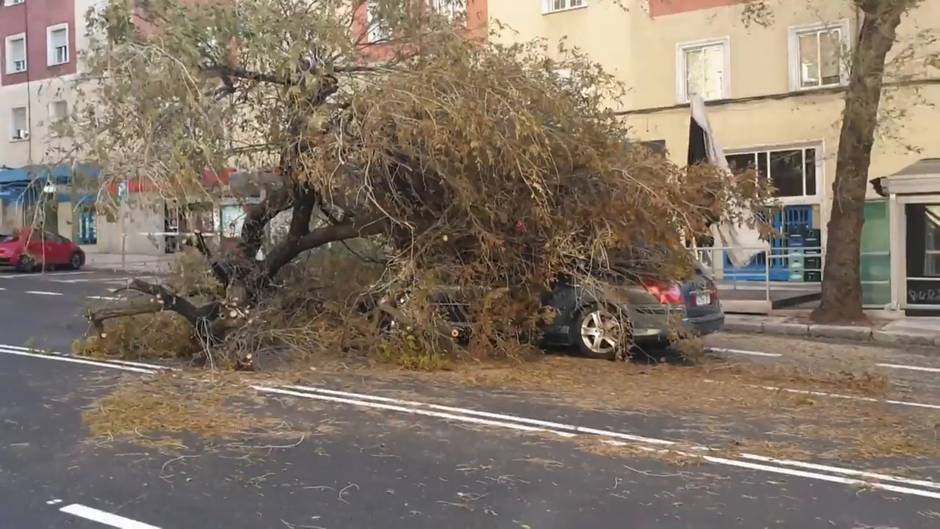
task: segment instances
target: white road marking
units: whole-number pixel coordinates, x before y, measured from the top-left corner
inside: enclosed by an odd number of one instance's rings
[[[742,458],[758,461],[773,463],[778,465],[795,466],[808,469],[869,478],[885,481],[892,481],[912,485],[925,487],[929,488],[940,489],[940,483],[924,480],[911,479],[871,472],[811,463],[785,459],[779,459],[753,454],[741,454]]]
[[[86,271],[79,271],[77,272],[62,272],[43,274],[16,274],[0,275],[0,279],[28,279],[32,278],[43,279],[52,278],[52,279],[65,276],[92,274],[94,272]]]
[[[46,359],[71,363],[81,364],[128,371],[145,374],[156,374],[154,370],[108,362],[95,361],[61,355],[43,354],[14,349],[9,349],[4,346],[0,346],[0,354],[4,354]]]
[[[610,442],[622,443],[621,439],[660,446],[677,445],[674,441],[637,436],[618,432],[573,426],[504,414],[497,414],[462,408],[440,406],[424,403],[414,403],[426,408],[448,409],[453,413],[439,413],[416,407],[409,407],[410,401],[303,386],[288,386],[296,389],[308,388],[302,391],[262,386],[251,386],[257,391],[354,405],[450,419],[459,421],[481,423],[475,415],[498,418],[503,420],[486,420],[483,424],[520,430],[532,429],[573,436],[580,434],[590,434],[614,439]],[[691,449],[697,451],[686,455],[698,456],[713,463],[845,484],[866,486],[901,493],[940,499],[940,492],[929,491],[832,475],[753,463],[706,455],[714,449],[694,445]],[[753,454],[741,454],[742,458],[813,470],[824,470],[834,474],[862,477],[883,481],[940,489],[940,483],[875,473],[860,470],[821,465],[793,460],[781,460]],[[540,428],[526,424],[535,424],[544,426]],[[332,395],[347,395],[342,397]]]
[[[121,299],[123,299],[119,297],[103,296],[87,296],[87,299],[99,300],[108,301],[116,301]]]
[[[712,352],[723,354],[732,354],[753,356],[768,357],[782,357],[782,354],[774,353],[770,353],[755,351],[744,350],[723,348],[709,348],[708,350]]]
[[[574,434],[551,430],[522,424],[498,421],[468,416],[432,411],[376,402],[368,402],[351,399],[321,395],[271,387],[259,386],[252,386],[252,388],[260,392],[280,394],[284,395],[343,403],[405,413],[453,420],[484,425],[495,426],[529,432],[546,432],[555,433],[564,437],[573,437]]]
[[[658,446],[676,446],[676,442],[667,440],[551,422],[505,414],[499,414],[463,408],[452,407],[306,386],[286,386],[297,388],[304,391],[263,386],[250,386],[255,390],[264,393],[278,394],[386,410],[530,432],[545,432],[568,438],[586,434],[610,438],[603,442],[620,445],[627,445],[622,439]],[[707,455],[715,449],[702,446],[691,446],[689,453],[677,452],[684,455],[701,457],[705,460],[717,464],[850,485],[869,487],[904,494],[940,499],[940,492],[905,487],[878,482],[888,481],[936,489],[940,489],[940,483],[924,480],[919,480],[847,468],[836,467],[800,461],[778,459],[748,453],[740,454],[740,458],[772,463],[784,466],[774,466]],[[108,368],[155,374],[154,370],[64,356],[31,353],[18,346],[0,346],[0,354],[11,354],[85,364]],[[838,474],[868,478],[879,481],[870,481],[843,477]],[[166,367],[149,364],[124,362],[158,369]],[[124,528],[149,528],[154,526],[144,524],[139,526],[112,526]],[[456,413],[437,412],[419,407],[451,410]],[[826,471],[836,475],[804,471],[797,468]],[[639,447],[644,450],[661,451],[665,448]],[[495,420],[481,417],[505,418],[505,420]],[[345,395],[357,398],[347,398],[332,395]]]
[[[73,358],[82,360],[86,360],[100,364],[104,364],[103,367],[113,367],[110,364],[121,366],[129,366],[142,368],[155,371],[164,370],[172,371],[177,369],[172,367],[156,364],[116,359],[98,359],[86,356],[78,355],[72,355],[65,353],[53,351],[46,351],[39,349],[13,345],[0,344],[0,349],[4,349],[34,353],[42,357],[50,357],[54,360],[58,357]]]
[[[38,295],[49,296],[62,296],[63,294],[59,292],[42,291],[38,291],[28,290],[30,291],[25,291],[26,294]]]
[[[940,368],[924,367],[919,366],[903,365],[896,364],[878,363],[877,366],[887,368],[894,369],[907,370],[929,372],[936,373],[940,373]]]
[[[72,279],[68,280],[56,279],[51,279],[50,282],[69,284],[84,283],[92,281],[91,279]]]
[[[0,286],[0,291],[5,291],[6,289],[7,288],[1,287]]]
[[[940,410],[940,405],[897,400],[839,394],[808,390],[804,390],[772,386],[744,384],[744,386],[754,388],[778,392],[782,392],[849,400],[856,400],[866,402],[877,402],[895,405],[900,405]],[[705,379],[704,382],[711,383],[722,384],[723,382],[713,380]]]
[[[53,505],[57,504],[62,503],[63,500],[59,499],[53,499],[46,501],[47,506],[48,505]]]
[[[97,509],[78,504],[71,504],[60,509],[61,512],[105,525],[121,529],[161,529],[155,526]]]
[[[664,440],[603,430],[599,430],[567,424],[496,413],[475,410],[471,409],[447,406],[369,395],[306,386],[294,385],[286,388],[302,391],[310,391],[335,396],[389,403],[420,408],[425,408],[492,419],[522,423],[544,428],[569,430],[580,433],[595,434],[627,440],[666,446],[675,445],[673,441]]]
[[[766,472],[787,475],[862,487],[870,487],[897,493],[940,499],[940,492],[936,492],[856,479],[805,471],[752,463],[732,459],[704,455],[703,459],[713,463]]]

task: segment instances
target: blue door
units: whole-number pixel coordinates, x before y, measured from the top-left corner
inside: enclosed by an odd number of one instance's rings
[[[779,207],[772,210],[771,225],[778,234],[770,242],[771,259],[769,269],[770,281],[790,281],[790,264],[787,255],[787,233],[809,230],[813,224],[813,206],[805,205]],[[767,256],[763,252],[755,256],[747,265],[740,267],[733,266],[729,257],[725,251],[725,277],[741,280],[764,281]]]

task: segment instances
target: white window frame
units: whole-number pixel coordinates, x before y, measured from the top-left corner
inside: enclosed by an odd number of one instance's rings
[[[9,6],[7,7],[25,3],[26,0],[4,0],[3,6]]]
[[[721,95],[720,99],[731,99],[731,40],[729,35],[721,37],[677,43],[676,48],[676,98],[678,103],[683,104],[690,102],[688,91],[688,74],[686,58],[686,51],[720,45],[722,46],[724,65],[724,75],[722,79]]]
[[[849,78],[849,68],[844,59],[851,51],[853,38],[850,32],[850,23],[848,18],[834,22],[828,23],[823,22],[792,26],[788,28],[789,81],[790,91],[800,91],[813,90],[848,84]],[[816,33],[837,28],[840,32],[840,40],[843,52],[839,58],[840,78],[840,83],[806,87],[802,87],[802,66],[800,58],[799,36],[808,33]]]
[[[572,6],[570,2],[578,0],[563,0],[565,3],[565,7],[561,8],[554,8],[554,0],[542,0],[542,15],[569,11],[586,8],[588,7],[588,0],[580,0],[582,4]]]
[[[54,66],[68,64],[71,60],[71,52],[69,40],[70,39],[69,26],[67,22],[53,25],[46,28],[47,65],[48,66]],[[54,32],[65,30],[65,61],[57,61],[55,49],[52,45],[52,36]]]
[[[724,150],[725,157],[746,154],[755,154],[765,152],[768,156],[768,171],[769,169],[769,153],[778,151],[815,149],[815,195],[807,195],[805,187],[805,174],[803,179],[804,195],[791,197],[773,197],[773,201],[781,205],[820,205],[824,202],[826,186],[825,171],[825,142],[821,140],[811,140],[803,142],[782,144],[761,145]],[[772,175],[768,174],[768,179],[772,180]]]
[[[11,143],[28,141],[30,132],[30,118],[28,106],[17,106],[10,108],[10,122],[8,134],[8,139]],[[19,130],[24,130],[27,134],[27,138],[16,138],[17,129],[15,129],[15,121],[13,117],[14,111],[19,109],[23,109],[25,114],[26,128]]]
[[[4,43],[5,67],[5,73],[8,75],[26,72],[29,68],[28,61],[28,43],[26,39],[26,32],[7,36]],[[23,59],[24,69],[20,70],[14,70],[13,66],[14,62],[11,56],[11,47],[13,42],[22,39],[23,43],[24,55]]]

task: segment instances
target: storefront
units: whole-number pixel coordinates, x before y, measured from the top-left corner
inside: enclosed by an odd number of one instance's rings
[[[873,182],[880,193],[888,198],[888,211],[891,246],[891,306],[912,313],[940,313],[940,158],[922,160],[890,176],[878,179]]]

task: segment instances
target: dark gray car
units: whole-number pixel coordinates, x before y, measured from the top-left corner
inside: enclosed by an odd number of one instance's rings
[[[684,282],[631,279],[613,279],[559,280],[542,297],[543,312],[552,312],[551,322],[543,330],[543,343],[547,346],[574,347],[583,355],[595,358],[614,359],[630,345],[647,346],[657,344],[666,345],[676,337],[709,334],[721,330],[724,320],[715,284],[699,266],[690,277]],[[466,340],[469,336],[471,310],[460,299],[457,289],[445,289],[435,293],[433,303],[439,315],[453,327],[452,334],[456,340]],[[398,294],[393,297],[386,295],[381,302],[405,309],[409,298],[408,294]],[[394,321],[387,319],[381,325],[387,329],[398,328]]]
[[[690,279],[683,282],[626,280],[611,282],[596,280],[580,283],[570,281],[560,282],[543,297],[543,305],[553,308],[555,318],[544,332],[544,340],[547,345],[576,347],[583,355],[598,358],[614,358],[629,342],[639,345],[668,344],[674,337],[709,334],[719,331],[723,325],[724,319],[714,282],[699,267]]]

